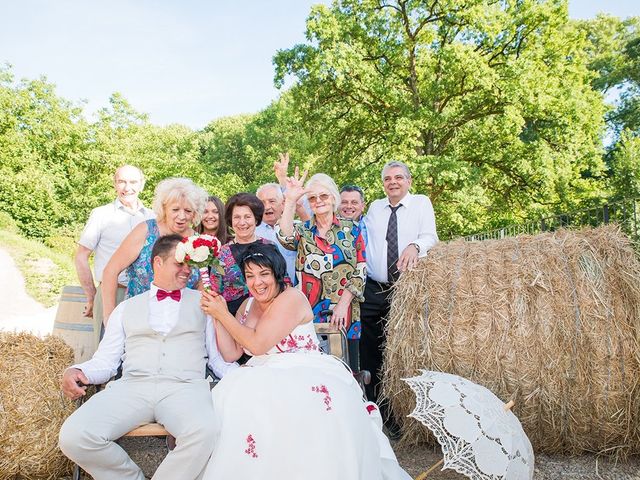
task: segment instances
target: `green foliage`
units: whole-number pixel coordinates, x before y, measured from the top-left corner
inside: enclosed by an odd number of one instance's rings
[[[239,190],[255,191],[261,184],[274,181],[273,164],[280,152],[290,152],[293,164],[306,168],[312,168],[316,160],[314,153],[315,144],[310,135],[299,127],[299,116],[289,94],[285,93],[282,97],[257,114],[221,118],[209,124],[201,135],[201,159],[215,174],[222,175],[232,173],[236,175],[238,182],[243,187]]]
[[[613,92],[620,94],[617,103],[608,113],[606,117],[614,137],[614,143],[619,139],[623,131],[631,132],[635,135],[640,135],[640,17],[631,17],[623,20],[618,18],[606,15],[599,15],[595,20],[578,22],[577,26],[584,34],[588,41],[586,48],[590,61],[589,68],[598,74],[593,79],[593,87],[605,94]]]
[[[0,69],[0,199],[0,209],[9,215],[24,235],[45,240],[49,246],[75,248],[74,243],[92,208],[113,200],[113,174],[117,167],[127,163],[137,166],[145,172],[147,183],[141,197],[147,204],[151,203],[155,186],[163,179],[174,176],[189,177],[211,193],[224,198],[247,187],[243,171],[234,165],[233,159],[222,168],[212,169],[210,164],[202,160],[202,151],[207,139],[206,134],[178,125],[160,127],[149,124],[145,115],[136,112],[120,94],[112,95],[109,106],[99,111],[97,122],[87,123],[81,116],[81,109],[55,95],[55,87],[44,80],[14,82],[10,69]],[[218,150],[216,156],[223,157]]]
[[[8,213],[0,211],[0,230],[7,232],[14,233],[20,232],[14,220]]]
[[[566,1],[536,0],[494,2],[489,0],[426,2],[400,1],[387,2],[346,0],[314,7],[307,23],[307,43],[280,52],[275,57],[277,86],[290,74],[298,78],[292,93],[306,131],[321,131],[318,169],[335,175],[340,182],[355,180],[366,185],[385,162],[393,158],[405,159],[414,171],[414,187],[433,198],[443,236],[498,225],[553,209],[568,208],[601,195],[599,184],[603,169],[601,145],[604,107],[601,95],[590,87],[592,77],[584,50],[584,40],[567,19]]]
[[[614,199],[635,198],[640,197],[640,137],[634,135],[627,131],[622,134],[611,155],[611,167],[612,173],[610,177],[610,186]]]
[[[414,190],[432,197],[442,239],[591,205],[607,199],[639,194],[638,141],[640,134],[640,42],[638,17],[624,20],[603,16],[587,21],[568,21],[566,0],[443,0],[439,2],[359,0],[344,0],[313,7],[307,23],[307,42],[278,52],[274,58],[276,86],[283,86],[287,77],[295,77],[295,85],[259,113],[216,119],[200,132],[180,125],[154,126],[119,93],[114,93],[92,123],[82,116],[82,107],[59,97],[46,79],[16,81],[9,67],[0,68],[0,222],[69,256],[91,209],[113,200],[113,174],[118,165],[131,164],[142,168],[148,180],[140,198],[149,206],[157,183],[170,176],[186,176],[224,200],[237,191],[254,191],[260,184],[274,180],[272,165],[279,152],[289,151],[293,166],[330,174],[338,184],[356,183],[365,188],[368,202],[383,195],[379,170],[388,159],[404,159],[412,169]],[[613,143],[604,156],[605,120]],[[607,94],[621,92],[617,105],[606,105]]]

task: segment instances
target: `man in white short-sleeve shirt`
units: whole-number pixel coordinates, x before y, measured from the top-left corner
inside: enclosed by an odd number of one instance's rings
[[[393,284],[402,273],[416,264],[419,258],[426,256],[429,249],[438,242],[434,211],[428,196],[408,193],[411,186],[411,174],[406,164],[394,160],[384,166],[382,172],[383,187],[387,196],[372,203],[364,219],[368,235],[368,241],[366,250],[367,264],[367,278],[361,310],[362,333],[360,341],[360,364],[362,369],[370,371],[373,380],[367,387],[367,396],[369,400],[376,402],[378,398],[381,378],[379,371],[382,365],[384,337],[384,331],[390,306],[390,295]],[[381,406],[381,412],[391,435],[395,434],[395,423],[389,416],[384,402]]]
[[[75,264],[78,277],[87,298],[87,304],[83,315],[94,318],[95,347],[98,343],[102,321],[102,305],[100,284],[104,268],[112,255],[132,229],[141,222],[155,216],[152,210],[145,207],[138,198],[143,189],[145,180],[142,171],[135,166],[125,165],[117,169],[114,176],[114,185],[117,197],[113,202],[96,208],[92,211],[79,240],[75,258]],[[126,273],[122,272],[119,277],[119,284],[125,286],[127,282]],[[124,299],[125,288],[118,288],[118,303]],[[92,274],[89,264],[89,257],[94,253],[94,273]],[[99,283],[97,289],[95,283]]]

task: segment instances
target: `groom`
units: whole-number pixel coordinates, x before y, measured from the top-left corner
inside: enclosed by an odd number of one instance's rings
[[[176,438],[176,448],[170,452],[158,468],[153,478],[158,480],[195,479],[201,475],[214,446],[214,418],[209,386],[204,374],[207,361],[216,375],[220,376],[235,365],[224,363],[217,350],[212,326],[199,307],[200,292],[185,288],[191,268],[175,259],[175,246],[182,240],[178,234],[159,237],[151,252],[154,280],[150,291],[133,297],[118,305],[110,317],[104,337],[91,360],[68,368],[63,374],[62,389],[67,398],[76,399],[85,394],[86,385],[103,383],[113,376],[122,360],[122,378],[110,383],[106,389],[93,396],[66,420],[60,431],[59,444],[62,451],[95,479],[144,480],[143,472],[114,441],[141,424],[157,421]]]

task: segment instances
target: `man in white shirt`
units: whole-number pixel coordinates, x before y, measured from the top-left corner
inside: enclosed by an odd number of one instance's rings
[[[169,453],[154,475],[156,480],[195,479],[201,474],[213,449],[214,419],[208,381],[204,377],[207,362],[218,377],[238,365],[225,363],[217,350],[213,325],[200,308],[200,292],[185,288],[191,268],[175,259],[175,247],[182,237],[178,235],[168,235],[159,238],[153,248],[152,257],[154,276],[151,290],[126,300],[117,306],[110,317],[104,337],[91,360],[66,369],[61,383],[63,393],[72,400],[85,395],[86,385],[104,383],[115,374],[122,359],[122,377],[108,384],[107,388],[94,395],[66,420],[60,431],[59,442],[61,450],[95,479],[144,480],[143,472],[114,441],[141,424],[157,421],[176,439],[176,448]]]
[[[261,224],[256,227],[256,235],[274,242],[280,252],[285,260],[287,268],[287,273],[294,286],[296,281],[295,268],[295,264],[297,252],[284,248],[276,237],[275,227],[282,215],[284,207],[284,196],[279,184],[275,183],[267,183],[258,188],[256,195],[262,202],[264,206],[264,211]]]
[[[382,172],[383,187],[387,196],[372,203],[365,217],[368,239],[366,252],[367,260],[367,280],[364,293],[364,301],[361,305],[362,334],[360,341],[360,365],[363,370],[369,370],[372,376],[371,384],[367,386],[367,398],[376,403],[380,386],[380,369],[382,365],[383,355],[384,330],[390,305],[390,289],[401,273],[414,266],[438,240],[434,211],[429,198],[424,195],[414,195],[409,192],[411,184],[411,175],[406,164],[393,160],[384,166]],[[381,404],[383,416],[388,420],[385,406]],[[393,428],[393,420],[386,425]]]
[[[102,324],[102,295],[100,284],[104,268],[115,251],[130,232],[139,223],[155,216],[152,210],[145,207],[138,198],[143,189],[145,181],[142,171],[135,166],[125,165],[117,169],[114,176],[114,186],[117,196],[114,202],[96,208],[92,211],[78,242],[78,246],[75,256],[75,264],[78,277],[87,299],[84,315],[88,317],[93,317],[95,345],[97,347]],[[121,286],[117,293],[117,303],[121,302],[124,298],[127,281],[126,272],[121,272],[118,281]],[[89,257],[94,253],[94,274],[92,274],[89,264]],[[94,282],[98,282],[97,289]]]

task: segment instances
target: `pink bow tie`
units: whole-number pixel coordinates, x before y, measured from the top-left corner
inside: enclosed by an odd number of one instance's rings
[[[168,297],[176,301],[180,301],[181,297],[181,292],[180,290],[176,290],[170,291],[169,292],[159,289],[158,289],[156,294],[158,301],[161,301]]]

